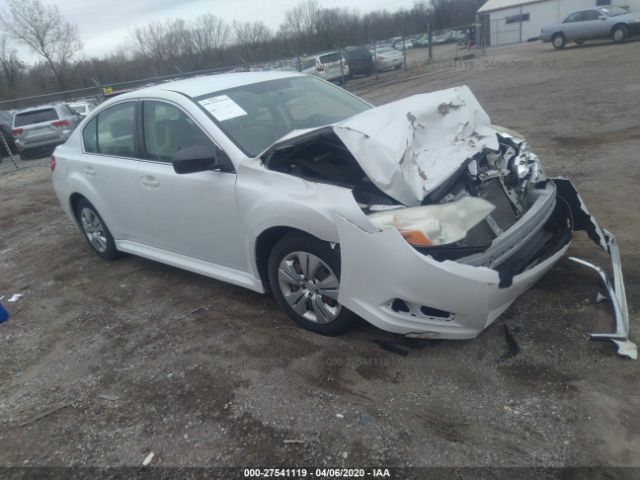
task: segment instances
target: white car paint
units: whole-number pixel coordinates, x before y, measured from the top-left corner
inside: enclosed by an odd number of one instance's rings
[[[246,156],[193,100],[188,98],[273,79],[301,76],[290,72],[233,73],[185,80],[128,93],[106,102],[88,116],[66,143],[55,150],[57,165],[53,173],[53,187],[66,214],[77,223],[70,199],[76,193],[88,199],[96,208],[114,236],[117,249],[262,292],[267,290],[256,259],[256,242],[261,233],[275,227],[293,228],[340,247],[342,268],[339,302],[383,330],[424,338],[465,339],[475,337],[562,257],[570,243],[563,244],[548,258],[515,276],[504,286],[498,272],[470,256],[469,263],[448,260],[437,261],[411,247],[395,229],[380,230],[363,211],[349,188],[313,181],[268,169],[259,159]],[[415,97],[374,109],[317,131],[332,130],[341,138],[368,175],[384,191],[407,205],[417,205],[425,194],[442,183],[468,157],[485,148],[493,149],[497,132],[467,87]],[[177,176],[171,164],[128,160],[83,152],[82,129],[100,111],[123,102],[140,99],[165,101],[184,111],[215,144],[227,153],[236,173],[209,171]],[[448,312],[446,317],[395,311],[389,307],[395,297]],[[555,197],[555,187],[548,182],[549,196],[539,195],[541,203]],[[521,244],[529,239],[529,233],[519,231]],[[513,227],[495,240],[515,235]],[[523,218],[541,215],[532,208]],[[286,136],[295,142],[299,131]],[[305,134],[313,136],[317,130],[307,129]],[[422,167],[425,178],[416,170]]]

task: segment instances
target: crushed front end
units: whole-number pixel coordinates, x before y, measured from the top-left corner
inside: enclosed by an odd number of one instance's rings
[[[457,339],[474,338],[560,260],[569,247],[573,232],[582,230],[613,258],[613,285],[602,270],[582,260],[574,260],[597,271],[609,293],[616,320],[615,332],[608,334],[593,334],[591,338],[613,340],[620,354],[636,359],[636,346],[628,340],[629,322],[619,254],[613,234],[599,228],[569,179],[547,178],[538,159],[520,134],[493,124],[467,86],[450,89],[411,97],[363,112],[338,124],[292,136],[270,148],[262,158],[268,168],[315,182],[328,183],[350,189],[360,210],[350,215],[334,214],[341,254],[340,303],[382,329],[414,337]]]
[[[588,211],[572,183],[568,179],[546,177],[537,158],[524,140],[512,132],[496,127],[499,148],[494,151],[486,149],[464,162],[461,167],[436,189],[427,194],[418,208],[384,204],[359,204],[373,223],[382,230],[396,230],[407,244],[429,261],[421,267],[419,262],[397,263],[402,266],[397,279],[389,278],[386,272],[395,271],[396,253],[405,249],[385,248],[392,261],[383,268],[389,282],[410,283],[412,288],[395,289],[367,302],[388,310],[397,320],[402,318],[409,323],[400,328],[407,336],[426,338],[466,338],[476,335],[485,328],[562,257],[569,245],[574,231],[585,231],[594,242],[611,255],[613,268],[613,285],[603,270],[583,260],[571,257],[575,261],[596,271],[607,290],[615,318],[615,331],[607,334],[591,334],[592,339],[610,340],[617,345],[619,355],[637,359],[637,347],[629,339],[629,319],[619,253],[613,234],[600,228]],[[435,268],[423,277],[403,282],[401,276],[412,270]],[[489,208],[470,207],[470,199],[482,200]],[[351,251],[343,253],[346,263],[362,254]],[[359,239],[357,248],[362,248],[372,240]],[[376,258],[384,254],[380,252],[366,252]],[[366,260],[356,258],[355,268]],[[362,308],[345,299],[349,307]],[[425,328],[414,328],[420,321]],[[405,327],[416,330],[407,332]]]

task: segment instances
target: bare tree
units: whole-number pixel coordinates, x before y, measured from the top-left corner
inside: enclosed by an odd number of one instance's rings
[[[7,7],[0,15],[0,28],[12,38],[26,45],[43,59],[53,74],[59,86],[63,89],[64,74],[73,56],[82,49],[82,44],[77,26],[70,23],[61,15],[56,5],[46,5],[38,0],[7,0]]]
[[[286,33],[292,38],[298,42],[300,50],[305,50],[310,49],[313,43],[313,38],[316,32],[316,26],[318,14],[322,8],[320,3],[316,0],[306,0],[289,10],[285,12],[285,20],[281,27],[281,31]]]
[[[9,90],[15,90],[24,71],[25,67],[23,63],[18,58],[15,50],[9,46],[9,39],[5,34],[0,37],[0,79],[5,83]]]
[[[230,32],[229,26],[221,19],[210,13],[207,13],[197,18],[191,30],[191,41],[195,51],[199,56],[201,62],[211,61],[214,54],[218,55],[220,63],[223,63],[223,49],[227,46],[229,38]]]
[[[261,21],[243,23],[234,21],[233,26],[236,42],[241,47],[245,62],[259,58],[260,50],[272,36],[270,29]]]
[[[184,26],[184,20],[177,20],[174,22],[155,22],[135,29],[132,35],[134,43],[134,47],[140,56],[146,57],[152,60],[159,66],[170,60],[179,56],[181,52],[181,48],[184,38],[183,34]]]

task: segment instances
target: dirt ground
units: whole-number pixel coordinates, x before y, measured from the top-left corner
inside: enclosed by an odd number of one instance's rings
[[[364,325],[339,338],[326,338],[296,328],[270,297],[132,256],[108,264],[93,254],[76,228],[64,217],[52,190],[48,167],[36,162],[16,172],[6,171],[0,177],[0,295],[25,294],[15,303],[2,302],[12,315],[0,328],[0,466],[138,465],[152,451],[154,466],[252,465],[401,466],[545,466],[640,465],[640,364],[617,356],[612,345],[586,341],[586,333],[611,328],[608,306],[594,302],[599,283],[594,273],[564,259],[477,339],[470,341],[406,341]],[[637,206],[640,135],[640,42],[616,45],[605,42],[555,51],[546,43],[492,49],[487,56],[461,63],[439,62],[427,68],[417,63],[426,50],[412,52],[412,69],[351,82],[351,90],[377,104],[415,94],[463,84],[470,86],[494,122],[523,132],[544,162],[546,174],[571,176],[599,222],[616,233],[621,248],[634,336],[640,332],[640,210]],[[569,253],[609,266],[607,259],[584,235],[578,235]],[[399,342],[409,350],[405,357],[382,349],[375,340]]]

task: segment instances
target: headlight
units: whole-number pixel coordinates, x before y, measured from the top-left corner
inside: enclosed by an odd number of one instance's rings
[[[488,214],[494,210],[495,206],[486,200],[476,197],[467,197],[450,203],[408,208],[370,214],[368,217],[374,225],[382,229],[396,228],[408,243],[417,246],[433,246],[450,244],[463,239],[468,231],[484,219]]]

